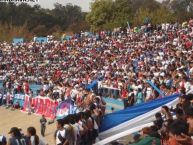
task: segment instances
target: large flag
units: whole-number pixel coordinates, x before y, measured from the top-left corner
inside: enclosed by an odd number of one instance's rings
[[[150,102],[145,103],[130,107],[124,110],[119,111],[109,114],[106,115],[103,120],[101,126],[99,135],[101,139],[107,138],[112,136],[123,132],[138,126],[152,122],[154,119],[155,121],[154,117],[155,113],[159,112],[161,108],[162,105],[172,106],[176,104],[177,102],[177,98],[179,95],[180,94],[177,94],[159,99],[154,100]]]

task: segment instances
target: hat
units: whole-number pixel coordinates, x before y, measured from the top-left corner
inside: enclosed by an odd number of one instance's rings
[[[12,127],[9,132],[8,134],[14,133],[15,135],[18,131],[19,132],[21,131],[16,127]]]

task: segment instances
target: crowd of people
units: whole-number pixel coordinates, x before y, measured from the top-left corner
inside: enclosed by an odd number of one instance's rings
[[[10,136],[11,137],[7,139],[5,136],[1,135],[0,136],[0,145],[48,145],[45,141],[36,134],[36,130],[35,127],[31,127],[33,126],[29,127],[28,127],[26,131],[26,134],[23,133],[21,128],[16,127],[12,127],[9,132]]]
[[[0,75],[2,75],[4,91],[9,94],[18,93],[23,93],[33,95],[33,92],[30,88],[30,83],[34,82],[42,85],[39,95],[43,96],[47,96],[53,99],[63,100],[70,97],[75,100],[77,104],[82,105],[85,100],[90,101],[87,96],[83,97],[85,93],[85,86],[95,80],[98,80],[98,89],[94,92],[107,97],[120,98],[124,98],[128,99],[128,106],[145,102],[160,97],[160,94],[151,87],[146,80],[151,80],[163,93],[166,96],[180,91],[188,93],[192,92],[192,82],[191,78],[193,70],[192,53],[192,38],[193,36],[192,23],[183,26],[177,23],[173,24],[164,24],[156,27],[156,29],[149,25],[141,27],[140,32],[136,33],[131,30],[125,31],[125,30],[114,33],[109,33],[101,32],[99,37],[91,37],[82,35],[74,37],[67,41],[62,42],[53,40],[46,43],[39,43],[31,42],[14,45],[3,43],[0,44],[1,51],[0,56]],[[103,90],[103,85],[112,89]]]
[[[62,119],[58,119],[56,122],[56,130],[54,134],[55,144],[58,145],[91,145],[96,142],[97,138],[98,138],[99,128],[100,125],[102,120],[102,111],[97,107],[95,106],[98,106],[93,104],[89,107],[91,108],[85,112],[80,112],[76,114],[73,114],[69,115]],[[22,133],[22,129],[17,127],[12,127],[9,133],[12,136],[8,139],[7,140],[5,136],[0,135],[0,145],[49,145],[43,139],[36,134],[36,129],[33,127],[28,127],[27,130],[27,134]],[[45,132],[47,121],[45,117],[44,118],[44,114],[40,120],[41,126],[41,134],[44,138]]]
[[[0,44],[0,75],[3,81],[3,90],[0,97],[1,103],[11,103],[13,99],[10,94],[23,93],[33,97],[34,93],[30,87],[31,82],[42,85],[37,95],[44,97],[48,97],[59,102],[65,100],[72,100],[76,106],[80,109],[80,113],[68,116],[61,120],[57,120],[57,130],[55,134],[56,145],[71,144],[76,144],[89,145],[95,142],[102,117],[105,113],[105,103],[102,97],[107,97],[123,99],[126,107],[150,101],[150,100],[167,96],[180,92],[184,96],[190,96],[193,92],[193,21],[182,25],[178,23],[172,24],[165,24],[154,26],[150,24],[144,25],[140,27],[136,33],[134,29],[118,29],[112,33],[102,32],[96,37],[95,35],[89,36],[82,34],[74,36],[69,40],[62,42],[56,40],[52,40],[46,43],[29,42],[13,45],[5,42]],[[158,131],[162,131],[165,123],[172,125],[165,128],[165,133],[169,133],[172,136],[180,136],[189,139],[188,124],[191,124],[191,115],[186,109],[178,105],[176,113],[184,118],[173,120],[167,107],[163,107],[162,114],[166,114],[167,119],[163,120],[160,114],[156,114],[157,122],[154,127],[142,129],[143,134],[149,137],[151,132]],[[151,81],[160,91],[154,90],[147,81]],[[96,80],[98,82],[88,90],[87,86]],[[179,125],[179,128],[174,128],[175,125]],[[170,136],[168,140],[170,145]]]
[[[193,139],[191,138],[193,135],[193,103],[191,103],[192,98],[193,100],[193,96],[192,94],[190,95],[184,95],[179,98],[179,101],[175,107],[175,109],[171,108],[169,108],[166,106],[162,106],[160,112],[155,113],[155,121],[154,121],[152,126],[145,127],[138,133],[134,134],[133,138],[133,142],[130,143],[130,145],[192,145],[193,143]]]

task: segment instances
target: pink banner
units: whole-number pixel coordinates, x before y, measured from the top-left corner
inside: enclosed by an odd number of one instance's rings
[[[58,106],[58,102],[56,101],[54,101],[47,97],[36,97],[30,100],[29,96],[25,96],[25,100],[24,103],[22,112],[23,111],[28,112],[30,106],[30,111],[33,107],[35,113],[41,115],[45,115],[45,117],[53,119],[55,119],[57,106]]]
[[[28,110],[28,105],[30,101],[29,96],[26,95],[25,97],[25,101],[24,102],[22,111],[23,111],[27,112]]]

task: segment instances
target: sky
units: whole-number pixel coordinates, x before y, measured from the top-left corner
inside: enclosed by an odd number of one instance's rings
[[[92,0],[39,0],[39,2],[37,3],[32,3],[32,5],[37,4],[39,4],[41,7],[46,8],[53,9],[54,7],[54,3],[59,3],[65,5],[68,3],[72,3],[73,5],[77,5],[81,7],[83,11],[84,11],[88,12],[89,10],[90,2],[94,1]]]
[[[73,5],[77,5],[81,7],[83,11],[87,12],[89,11],[90,3],[94,1],[95,0],[39,0],[39,1],[38,3],[34,3],[31,5],[38,4],[42,6],[40,7],[52,9],[54,8],[54,3],[59,3],[65,5],[68,3],[72,3]],[[163,1],[161,0],[156,0],[159,1]]]

